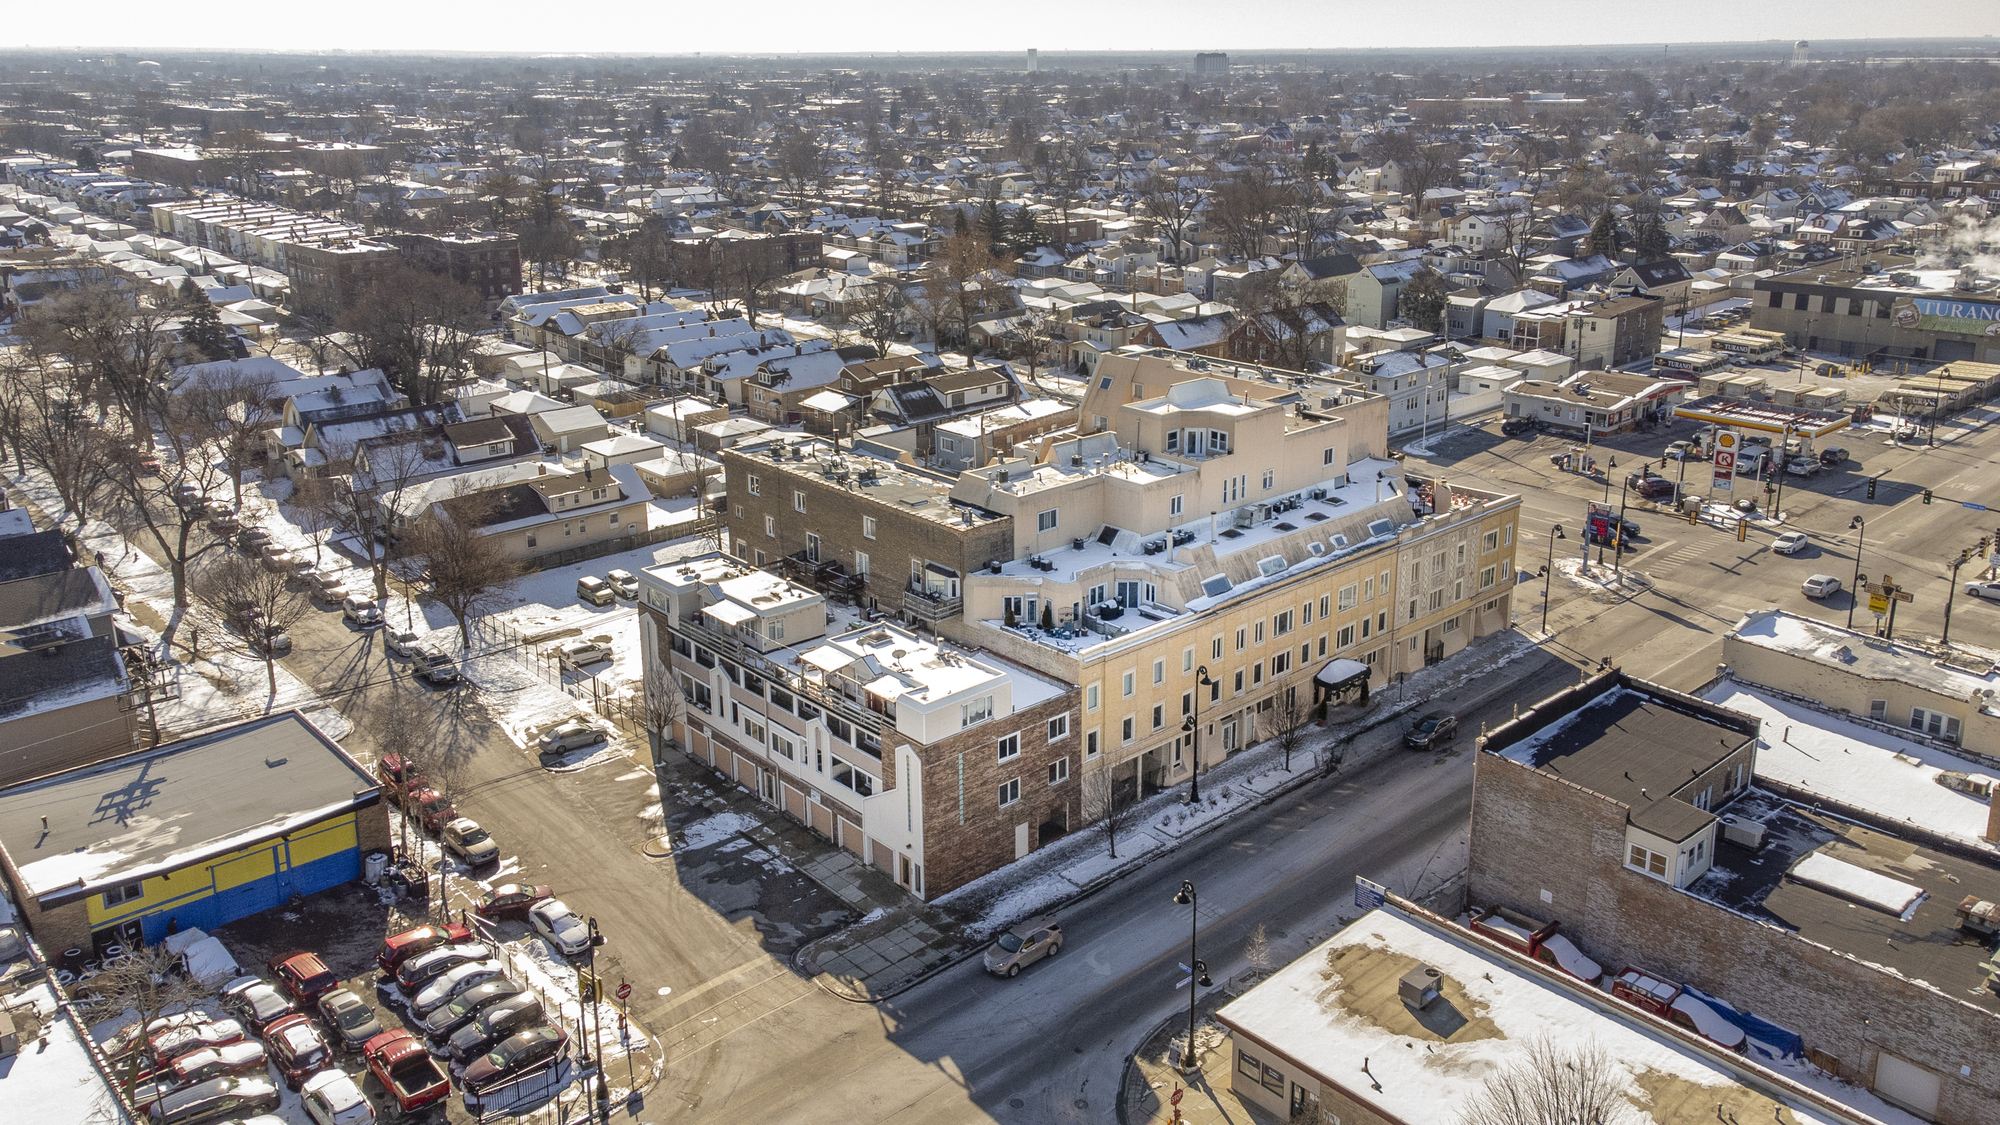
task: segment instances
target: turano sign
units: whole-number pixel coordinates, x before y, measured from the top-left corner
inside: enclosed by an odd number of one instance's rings
[[[1891,310],[1891,321],[1898,327],[1966,335],[1982,335],[2000,338],[2000,304],[1924,297],[1906,297],[1896,301]]]

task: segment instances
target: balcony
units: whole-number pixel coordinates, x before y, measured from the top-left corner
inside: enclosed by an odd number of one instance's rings
[[[912,617],[919,621],[935,626],[938,622],[961,615],[963,611],[963,597],[950,597],[912,588],[906,590],[904,596],[904,609]]]

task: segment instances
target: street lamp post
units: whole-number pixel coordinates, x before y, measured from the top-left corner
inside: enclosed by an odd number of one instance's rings
[[[1614,535],[1614,577],[1621,573],[1623,541],[1626,535],[1625,521],[1629,496],[1629,482],[1623,482],[1621,486],[1621,505],[1616,529]]]
[[[1856,551],[1853,582],[1850,592],[1850,606],[1847,618],[1847,628],[1852,628],[1855,607],[1860,595],[1861,571],[1860,571],[1862,552],[1865,547],[1865,519],[1857,514],[1850,520],[1850,529],[1858,529],[1860,533]]]
[[[1197,957],[1198,905],[1196,890],[1191,881],[1184,880],[1174,899],[1174,903],[1191,906],[1190,914],[1189,1009],[1189,1040],[1182,1059],[1182,1071],[1187,1072],[1196,1069],[1196,1021],[1198,988],[1210,986],[1212,982],[1206,971],[1204,962]]]
[[[1553,546],[1555,541],[1566,538],[1560,524],[1553,526],[1548,545],[1548,560],[1542,571],[1545,580],[1544,599],[1542,610],[1542,632],[1546,638],[1548,631],[1548,615],[1553,566]]]
[[[609,1122],[609,1091],[601,1044],[601,986],[595,971],[595,950],[604,943],[595,918],[587,919],[589,937],[586,958],[588,971],[591,978],[590,997],[593,1051],[597,1068],[597,1085],[596,1092],[599,1118],[601,1122]]]
[[[1190,715],[1184,720],[1183,728],[1191,737],[1191,766],[1188,805],[1199,805],[1199,712],[1202,689],[1210,687],[1215,683],[1210,676],[1204,664],[1196,669],[1197,689],[1194,694],[1194,704]]]
[[[1972,559],[1971,550],[1963,550],[1959,556],[1951,562],[1951,577],[1944,617],[1942,634],[1940,642],[1943,647],[1949,648],[1949,634],[1953,604],[1958,586],[1958,579],[1960,568]]]

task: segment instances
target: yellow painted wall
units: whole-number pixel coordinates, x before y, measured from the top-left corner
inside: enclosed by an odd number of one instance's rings
[[[200,897],[216,889],[228,889],[275,873],[275,853],[284,846],[282,841],[268,841],[143,880],[143,896],[106,908],[103,893],[92,894],[85,900],[91,929],[147,913],[190,897]],[[356,845],[356,821],[351,811],[312,825],[291,836],[291,866],[299,866]]]

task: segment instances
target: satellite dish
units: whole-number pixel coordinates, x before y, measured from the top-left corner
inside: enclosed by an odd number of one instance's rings
[[[892,651],[892,659],[901,660],[907,656],[907,650],[899,648]]]

